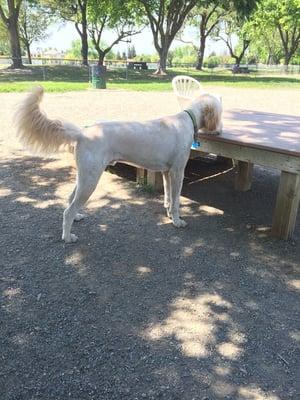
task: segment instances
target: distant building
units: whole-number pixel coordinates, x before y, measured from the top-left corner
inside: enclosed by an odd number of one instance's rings
[[[32,57],[35,58],[43,58],[58,59],[62,59],[65,57],[65,53],[64,51],[60,51],[56,49],[51,48],[47,49],[38,48],[32,53]]]

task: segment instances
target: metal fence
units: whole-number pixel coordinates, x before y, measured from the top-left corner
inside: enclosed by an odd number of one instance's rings
[[[46,65],[60,65],[81,66],[82,64],[82,59],[57,58],[43,57],[32,57],[32,65],[37,65],[41,66]],[[124,68],[124,69],[128,67],[128,62],[125,60],[106,60],[105,63],[106,66],[113,69]],[[0,64],[7,65],[11,64],[11,58],[6,56],[0,56]],[[158,63],[147,62],[148,69],[156,69]],[[98,59],[89,59],[89,65],[98,64]],[[22,57],[23,65],[30,65],[27,57]]]
[[[300,65],[290,65],[287,67],[283,65],[249,64],[242,64],[241,67],[248,68],[249,71],[261,74],[300,74]],[[32,57],[32,65],[61,65],[80,66],[83,62],[79,59],[37,57]],[[126,69],[129,63],[125,60],[106,60],[105,65],[111,69]],[[228,70],[232,71],[234,64],[219,64],[221,65],[205,68],[208,70],[218,72],[216,71]],[[169,68],[181,68],[189,70],[195,68],[195,64],[191,63],[174,63],[168,65]],[[5,65],[11,64],[11,60],[10,57],[4,56],[0,56],[0,64]],[[148,70],[155,70],[157,67],[157,63],[153,62],[147,62]],[[90,59],[88,64],[97,64],[98,60],[96,59]],[[22,59],[24,64],[28,66],[28,58],[24,57]]]
[[[243,68],[247,68],[251,72],[262,74],[300,74],[300,65],[290,65],[287,67],[284,65],[278,65],[256,64],[241,64],[240,67]],[[205,67],[204,69],[212,71],[221,71],[223,70],[232,71],[235,65],[236,64],[222,64],[212,67]],[[173,63],[172,66],[174,68],[195,69],[195,64],[179,63]]]

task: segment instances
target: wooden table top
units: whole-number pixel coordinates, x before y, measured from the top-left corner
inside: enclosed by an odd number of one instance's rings
[[[221,135],[214,135],[200,134],[200,138],[207,138],[211,141],[232,143],[243,146],[268,150],[278,153],[300,157],[300,116],[294,116],[245,110],[234,109],[223,113],[223,131]]]

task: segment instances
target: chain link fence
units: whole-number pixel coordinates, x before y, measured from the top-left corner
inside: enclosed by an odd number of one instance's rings
[[[241,64],[240,66],[243,72],[253,72],[261,74],[300,74],[300,65],[289,65],[288,67],[284,65],[249,64]],[[79,59],[57,58],[33,57],[32,60],[32,65],[38,65],[40,66],[47,65],[51,66],[60,65],[82,66],[82,61]],[[125,60],[106,60],[105,63],[106,67],[112,69],[124,69],[128,68],[128,62]],[[205,68],[205,70],[214,71],[228,70],[234,72],[234,64],[222,64],[209,68]],[[173,63],[168,65],[169,68],[195,69],[195,64],[189,63]],[[11,65],[11,58],[6,56],[0,56],[0,65],[5,66]],[[149,70],[155,70],[158,64],[154,62],[147,62],[147,66]],[[96,59],[92,59],[88,61],[90,65],[97,64],[98,60]],[[28,62],[28,58],[24,57],[22,59],[24,65],[30,65]]]

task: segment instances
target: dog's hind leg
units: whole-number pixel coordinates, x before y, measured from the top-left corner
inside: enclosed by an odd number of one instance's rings
[[[91,171],[91,169],[84,171],[78,171],[78,181],[76,186],[76,190],[72,201],[68,208],[64,211],[63,220],[63,230],[62,239],[67,243],[77,242],[77,236],[71,233],[71,229],[74,219],[75,219],[79,209],[85,204],[91,195],[94,191],[96,187],[101,175],[105,168],[101,166],[101,169]]]
[[[72,202],[74,198],[76,192],[77,184],[76,184],[71,194],[70,195],[68,200],[69,204],[69,206]]]
[[[76,184],[72,192],[69,197],[69,205],[71,204],[74,198],[76,192],[77,184]],[[74,221],[79,221],[83,219],[84,217],[85,219],[85,214],[79,213],[77,213],[74,219]]]
[[[174,226],[179,227],[185,227],[187,224],[184,220],[180,218],[179,208],[180,206],[180,196],[183,182],[184,174],[184,169],[185,168],[181,169],[170,170],[171,192],[170,217],[172,220]]]
[[[164,193],[164,208],[166,209],[167,215],[169,218],[170,216],[170,191],[171,187],[170,180],[170,176],[169,171],[166,171],[162,172],[163,179]]]

